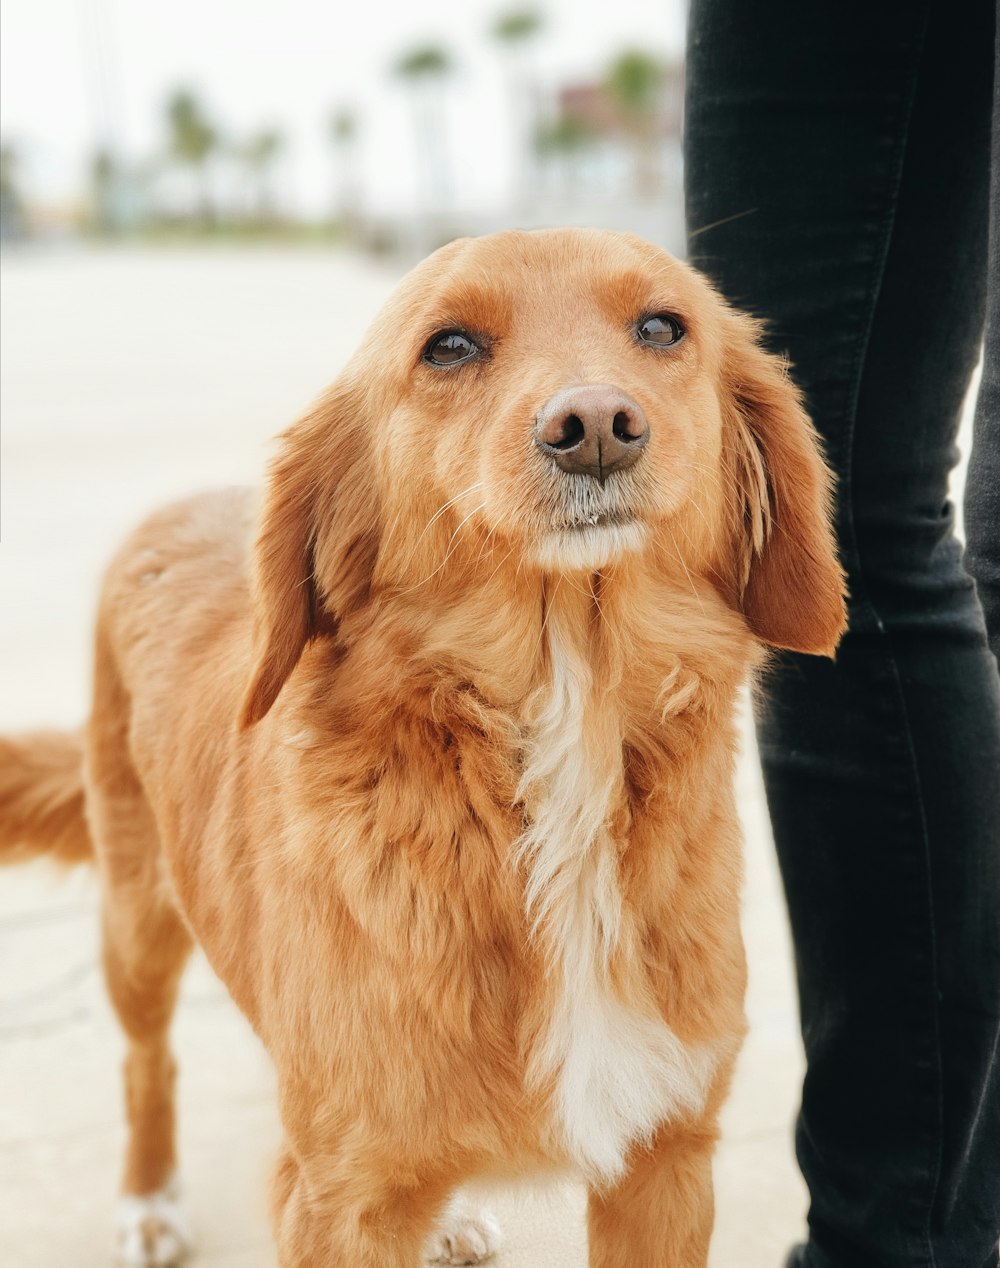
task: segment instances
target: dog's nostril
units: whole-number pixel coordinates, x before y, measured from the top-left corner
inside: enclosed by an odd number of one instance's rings
[[[626,470],[639,459],[649,438],[649,429],[642,407],[620,390],[610,385],[579,385],[558,393],[541,408],[536,416],[534,438],[536,446],[550,457],[556,468],[568,474],[593,477],[603,483],[610,474]]]
[[[585,438],[585,427],[579,416],[575,414],[569,414],[563,420],[560,428],[559,439],[551,443],[551,447],[560,450],[568,450],[579,444]]]
[[[626,443],[640,439],[643,435],[644,428],[634,420],[628,412],[620,411],[615,414],[612,425],[613,436]]]

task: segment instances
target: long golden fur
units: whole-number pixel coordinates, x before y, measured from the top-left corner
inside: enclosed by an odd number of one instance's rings
[[[735,695],[767,644],[832,655],[843,624],[842,582],[828,526],[828,478],[797,393],[750,320],[731,311],[692,270],[631,236],[571,230],[506,234],[448,244],[405,278],[348,367],[309,414],[283,433],[261,512],[242,491],[199,497],[161,511],[135,532],[109,569],[99,612],[93,709],[83,741],[50,736],[4,742],[0,795],[0,846],[78,858],[85,850],[80,773],[104,899],[104,957],[110,993],[126,1032],[129,1138],[123,1190],[136,1199],[167,1192],[175,1161],[168,1026],[182,969],[194,936],[267,1047],[278,1072],[285,1147],[275,1183],[274,1224],[282,1268],[414,1268],[449,1193],[470,1178],[574,1171],[588,1179],[592,1268],[704,1268],[712,1222],[711,1161],[717,1118],[743,1031],[744,962],[738,924],[739,834],[732,789]],[[638,462],[605,480],[560,471],[532,441],[536,415],[556,393],[579,384],[614,384],[644,410],[651,436]],[[430,366],[421,354],[437,330],[470,331],[484,353],[457,367]],[[166,1262],[176,1249],[149,1206],[130,1263]],[[672,313],[687,333],[669,349],[644,346],[635,329],[649,313]]]

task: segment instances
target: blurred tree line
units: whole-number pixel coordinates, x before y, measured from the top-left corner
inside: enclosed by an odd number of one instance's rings
[[[682,89],[682,67],[641,50],[626,49],[610,59],[600,78],[549,88],[539,72],[535,53],[547,24],[541,8],[516,7],[497,14],[487,32],[502,63],[507,113],[514,140],[513,202],[519,210],[531,207],[545,191],[594,194],[609,186],[636,199],[654,199],[662,188],[665,145],[679,133]],[[164,140],[160,153],[144,163],[127,163],[105,146],[96,150],[89,164],[88,227],[103,236],[142,226],[180,226],[196,232],[279,232],[290,224],[280,197],[279,167],[290,141],[278,126],[263,125],[244,137],[228,136],[194,88],[178,86],[163,106]],[[452,205],[456,191],[456,156],[449,151],[448,103],[460,63],[446,44],[423,43],[402,51],[386,69],[405,91],[411,116],[420,202],[427,209]],[[333,106],[324,124],[333,178],[327,227],[343,235],[358,236],[363,224],[363,153],[365,121],[358,104],[343,101]],[[26,203],[14,147],[4,144],[0,174],[0,230],[7,239],[25,231]]]

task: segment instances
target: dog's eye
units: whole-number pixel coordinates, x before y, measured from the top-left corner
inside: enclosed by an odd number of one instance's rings
[[[423,355],[424,360],[434,365],[443,366],[451,366],[467,360],[476,355],[481,349],[462,331],[447,331],[435,335],[428,344]]]
[[[653,346],[662,347],[673,345],[680,341],[685,332],[679,321],[669,314],[662,313],[648,316],[641,321],[637,328],[638,339],[642,342]]]

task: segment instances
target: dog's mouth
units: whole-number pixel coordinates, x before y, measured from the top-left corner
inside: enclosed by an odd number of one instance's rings
[[[562,531],[570,533],[576,533],[595,528],[623,528],[636,523],[636,516],[624,511],[597,512],[585,518],[580,518],[559,526],[556,531]]]
[[[553,471],[543,494],[544,517],[541,535],[536,539],[535,558],[543,567],[558,570],[597,569],[615,561],[625,554],[641,549],[646,539],[646,527],[636,509],[637,493],[631,473],[612,473],[603,484],[590,476],[569,475]]]
[[[553,532],[577,533],[598,529],[616,529],[635,524],[637,518],[633,508],[635,490],[629,477],[613,473],[603,484],[589,477],[561,475],[550,484],[546,500],[549,504],[548,528]]]

